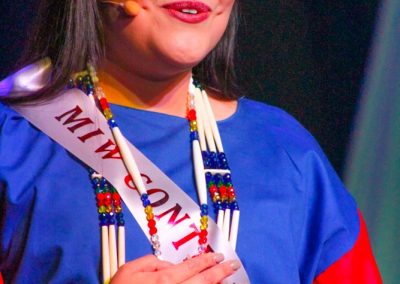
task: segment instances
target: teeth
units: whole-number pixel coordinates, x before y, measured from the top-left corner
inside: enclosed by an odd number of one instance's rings
[[[195,9],[182,9],[181,12],[191,14],[196,14],[199,12]]]

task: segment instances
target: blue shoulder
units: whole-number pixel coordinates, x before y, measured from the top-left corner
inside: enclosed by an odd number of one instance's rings
[[[250,121],[257,126],[257,128],[264,132],[273,143],[278,147],[282,147],[291,155],[297,157],[309,151],[314,151],[325,158],[325,157],[318,143],[308,130],[307,130],[292,116],[282,109],[274,106],[244,98],[240,100],[240,110],[246,117],[245,119]]]

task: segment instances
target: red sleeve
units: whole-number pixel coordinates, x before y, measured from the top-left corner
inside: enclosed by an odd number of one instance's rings
[[[336,283],[345,284],[356,283],[381,284],[382,280],[377,266],[372,252],[366,226],[361,213],[359,213],[360,223],[360,232],[357,240],[352,249],[344,255],[337,261],[334,263],[318,276],[313,282],[313,284],[338,284]]]

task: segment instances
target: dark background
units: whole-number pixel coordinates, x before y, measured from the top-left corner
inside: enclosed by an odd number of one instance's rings
[[[297,118],[318,140],[338,172],[342,173],[353,118],[355,113],[374,27],[379,0],[311,0],[307,1],[285,0],[261,0],[255,1],[241,0],[242,22],[239,35],[239,49],[237,61],[237,70],[243,91],[248,96],[283,108]],[[27,35],[26,29],[35,14],[37,5],[37,0],[0,0],[0,78],[5,77],[12,69],[24,45]]]

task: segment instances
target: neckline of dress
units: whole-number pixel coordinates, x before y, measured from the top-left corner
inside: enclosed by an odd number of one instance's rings
[[[126,113],[126,111],[132,111],[136,113],[145,113],[149,115],[145,117],[147,118],[145,119],[154,119],[154,117],[160,117],[171,120],[171,121],[182,122],[187,122],[187,118],[175,115],[149,110],[135,108],[122,105],[113,103],[110,103],[111,108],[118,113],[121,109],[123,111],[125,115],[128,115],[132,112]],[[217,120],[218,125],[223,125],[221,124],[227,123],[237,118],[241,112],[242,111],[243,97],[242,97],[238,99],[238,102],[235,111],[229,116],[228,117],[221,120]]]

